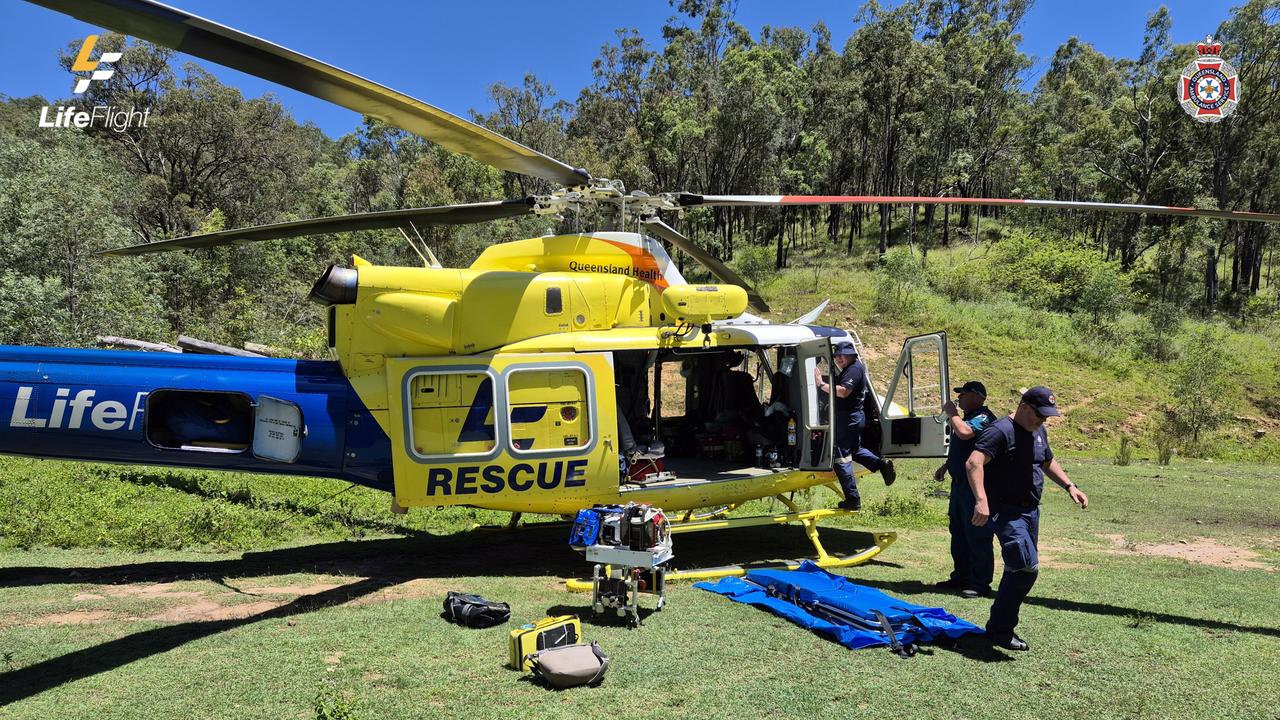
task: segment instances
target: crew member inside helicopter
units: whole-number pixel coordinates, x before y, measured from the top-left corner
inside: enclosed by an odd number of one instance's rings
[[[891,485],[897,477],[892,460],[885,460],[868,448],[862,446],[861,438],[866,424],[864,405],[868,389],[865,368],[859,360],[857,349],[852,343],[846,341],[835,344],[833,350],[835,368],[830,382],[825,381],[819,366],[813,369],[819,391],[826,393],[834,391],[835,415],[835,452],[834,469],[846,497],[837,507],[847,510],[861,510],[861,501],[852,464],[855,461],[874,472],[879,470],[886,485]]]
[[[650,363],[649,353],[615,353],[616,399],[619,434],[621,474],[623,482],[643,480],[649,475],[662,472],[662,460],[665,454],[665,445],[655,431],[650,415],[650,404],[647,385],[648,368]]]

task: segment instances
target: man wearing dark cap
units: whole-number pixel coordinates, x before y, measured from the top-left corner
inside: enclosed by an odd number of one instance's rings
[[[860,510],[861,502],[852,464],[854,460],[874,472],[879,470],[886,485],[891,485],[897,477],[892,460],[884,460],[874,452],[861,446],[861,438],[865,423],[864,403],[868,392],[865,368],[859,360],[855,346],[851,342],[841,341],[833,347],[835,369],[830,384],[824,381],[820,368],[815,367],[814,372],[819,390],[826,393],[834,388],[835,450],[834,469],[846,497],[837,507],[848,510]]]
[[[998,418],[985,405],[987,393],[984,384],[978,381],[970,381],[952,390],[958,394],[956,402],[949,401],[943,406],[951,429],[951,437],[946,462],[937,469],[933,477],[940,482],[948,472],[951,478],[949,513],[950,548],[953,561],[953,571],[948,579],[938,583],[939,587],[959,592],[962,597],[972,598],[982,595],[990,596],[994,570],[993,535],[990,524],[978,527],[971,522],[975,505],[975,498],[968,482],[965,466],[979,435]]]
[[[1001,545],[1004,570],[987,626],[987,632],[993,644],[1011,650],[1027,650],[1029,645],[1014,633],[1020,608],[1038,576],[1038,542],[1039,508],[1045,474],[1067,491],[1073,501],[1085,509],[1089,499],[1070,479],[1054,457],[1044,426],[1045,418],[1060,415],[1054,394],[1047,387],[1039,386],[1026,391],[1014,413],[998,420],[982,433],[966,463],[966,472],[976,500],[971,523],[980,527],[990,523]]]

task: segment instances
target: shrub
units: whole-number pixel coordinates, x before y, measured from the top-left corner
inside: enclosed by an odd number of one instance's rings
[[[1118,466],[1129,466],[1132,461],[1132,449],[1129,437],[1125,434],[1121,434],[1118,448],[1114,458],[1114,464]]]
[[[922,268],[919,260],[909,248],[900,247],[890,249],[882,258],[880,267],[877,272],[872,308],[879,315],[892,315],[900,318],[912,316],[915,312],[914,302],[916,294],[915,290],[922,278]]]
[[[992,245],[986,261],[987,273],[992,285],[1010,292],[1032,307],[1064,311],[1085,310],[1099,318],[1113,318],[1130,305],[1130,290],[1127,278],[1121,273],[1117,264],[1106,260],[1094,249],[1070,240],[1037,238],[1024,233],[1012,233]]]
[[[938,293],[954,302],[980,302],[988,299],[992,294],[986,278],[986,265],[980,262],[954,263],[941,263],[931,262],[925,277],[930,287]]]
[[[1174,355],[1173,339],[1182,324],[1184,312],[1180,306],[1172,302],[1158,301],[1150,305],[1144,317],[1146,324],[1137,331],[1136,338],[1139,349],[1146,356],[1158,362],[1168,362]]]
[[[1204,451],[1204,435],[1219,426],[1227,416],[1232,398],[1233,376],[1237,373],[1239,363],[1228,351],[1226,333],[1217,328],[1207,327],[1193,332],[1183,345],[1180,356],[1172,366],[1168,402],[1170,408],[1180,408],[1176,411],[1165,414],[1172,427],[1183,440],[1185,450],[1194,457]]]
[[[1165,413],[1163,417],[1156,427],[1152,439],[1156,449],[1157,461],[1160,466],[1169,466],[1176,451],[1176,442],[1177,432],[1171,421],[1169,413]]]
[[[1249,298],[1242,303],[1240,310],[1240,323],[1244,328],[1260,329],[1279,317],[1280,317],[1280,299],[1272,296],[1256,295]]]
[[[746,245],[736,248],[732,264],[741,276],[754,286],[758,286],[769,278],[776,272],[775,263],[775,253],[773,249],[766,246]]]

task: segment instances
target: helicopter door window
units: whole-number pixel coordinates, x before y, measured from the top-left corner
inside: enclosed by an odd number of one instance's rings
[[[593,444],[594,435],[590,377],[584,367],[553,365],[514,368],[506,375],[512,452],[521,455],[534,455],[586,449]]]
[[[545,302],[545,313],[548,315],[560,315],[563,311],[563,299],[561,287],[550,287],[546,289]]]
[[[190,451],[221,453],[241,453],[249,448],[254,424],[254,413],[251,399],[243,393],[175,390],[157,390],[149,393],[145,413],[146,438],[157,447]]]
[[[498,443],[495,424],[496,377],[487,370],[449,370],[413,373],[405,381],[408,434],[412,441],[411,451],[419,459],[490,456],[496,452]]]
[[[253,453],[256,458],[286,463],[294,463],[301,451],[302,442],[306,432],[301,409],[296,403],[268,396],[261,395],[254,413]]]

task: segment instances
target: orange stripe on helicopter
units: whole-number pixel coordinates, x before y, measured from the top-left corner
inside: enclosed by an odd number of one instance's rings
[[[664,290],[670,286],[663,271],[654,256],[646,250],[625,243],[601,238],[597,239],[620,249],[627,253],[631,260],[632,266],[637,272],[632,275],[636,278],[646,280],[660,290]],[[655,277],[658,279],[650,281],[647,277]]]

